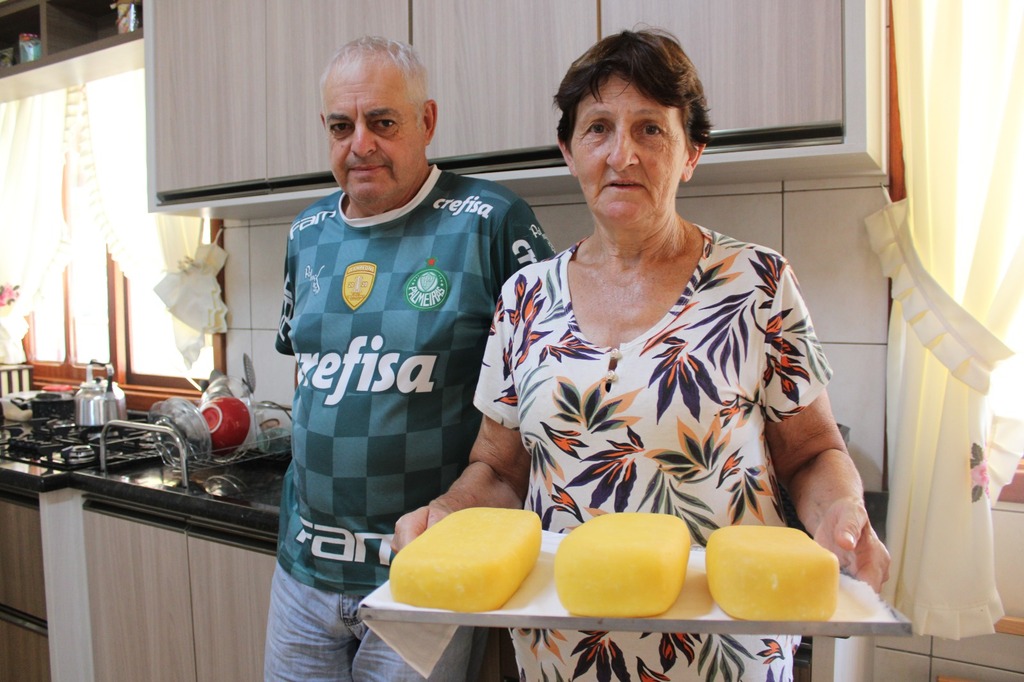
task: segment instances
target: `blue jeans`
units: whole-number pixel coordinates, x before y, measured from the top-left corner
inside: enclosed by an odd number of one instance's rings
[[[360,597],[321,591],[298,582],[278,565],[273,576],[265,654],[265,682],[423,682],[423,678],[356,616]],[[439,682],[455,682],[475,679],[483,655],[486,629],[459,628],[428,679]]]

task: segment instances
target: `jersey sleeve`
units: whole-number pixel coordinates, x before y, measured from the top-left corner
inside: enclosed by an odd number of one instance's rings
[[[294,283],[292,275],[292,271],[286,258],[281,312],[277,332],[275,336],[275,349],[280,353],[287,355],[294,355],[290,337],[292,316],[294,311]]]
[[[554,250],[531,207],[523,199],[516,199],[512,203],[503,220],[492,246],[492,270],[496,275],[496,288],[500,286],[517,271],[526,265],[548,259],[554,254]]]
[[[832,371],[813,326],[810,314],[802,295],[797,279],[790,265],[783,260],[765,330],[765,365],[763,375],[764,404],[767,418],[773,421],[780,421],[799,412],[814,401],[825,389],[832,376]]]

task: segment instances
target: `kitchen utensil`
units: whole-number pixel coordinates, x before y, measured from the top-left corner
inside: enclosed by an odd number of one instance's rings
[[[243,353],[243,359],[244,381],[250,393],[255,394],[256,382],[254,367],[251,358],[247,353]]]
[[[200,411],[209,429],[214,457],[230,456],[246,442],[252,428],[252,415],[245,402],[233,396],[222,395],[205,402],[200,406]]]
[[[241,399],[248,404],[251,402],[251,392],[243,379],[237,377],[226,375],[221,375],[212,379],[202,395],[201,404],[221,396],[230,396]]]
[[[152,405],[147,417],[150,423],[171,427],[175,430],[185,443],[187,451],[184,455],[191,461],[209,461],[212,450],[212,442],[209,429],[197,406],[184,398],[172,397]],[[177,452],[169,443],[165,443],[161,453],[166,464],[173,467],[180,466]]]
[[[113,365],[94,362],[89,363],[86,382],[82,384],[74,397],[74,414],[76,423],[80,426],[101,426],[114,419],[123,420],[127,418],[125,395],[113,380]],[[93,379],[91,370],[94,365],[106,368],[106,381],[98,377]]]
[[[73,396],[67,393],[59,392],[42,391],[31,400],[32,418],[37,419],[43,418],[70,419],[75,416],[75,406]]]
[[[32,416],[31,401],[40,391],[20,391],[5,395],[0,398],[0,404],[2,404],[3,416],[4,420],[21,422],[30,420]]]

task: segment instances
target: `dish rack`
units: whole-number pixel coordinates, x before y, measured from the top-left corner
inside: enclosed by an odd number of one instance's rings
[[[209,446],[208,433],[204,442],[199,434],[199,428],[188,412],[189,418],[175,420],[172,416],[158,415],[152,422],[109,420],[102,428],[99,440],[99,465],[102,473],[107,474],[108,434],[113,429],[118,429],[121,434],[132,431],[157,434],[153,448],[138,453],[138,459],[160,456],[165,465],[181,471],[181,480],[186,483],[189,479],[189,472],[209,468],[259,459],[286,460],[290,457],[290,429],[280,428],[260,430],[253,442],[244,445],[229,453],[214,453]],[[272,403],[263,404],[286,412],[287,409]]]

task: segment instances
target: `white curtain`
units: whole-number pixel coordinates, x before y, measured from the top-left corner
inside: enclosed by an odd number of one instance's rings
[[[1019,364],[1012,355],[1024,351],[1024,202],[1018,189],[1024,185],[1024,8],[1019,0],[891,0],[908,198],[866,219],[869,236],[892,283],[893,306],[888,344],[887,383],[887,441],[891,479],[886,541],[893,556],[892,576],[882,594],[913,621],[914,633],[955,639],[989,633],[1004,611],[995,585],[991,504],[1014,471],[1024,449],[1024,402],[1019,399]],[[999,401],[996,386],[1018,386],[1014,399]]]
[[[216,276],[226,261],[226,254],[219,246],[202,243],[203,225],[201,219],[148,213],[146,168],[145,121],[144,72],[139,70],[88,83],[86,87],[95,171],[96,221],[104,229],[112,256],[135,287],[155,290],[173,317],[175,343],[188,369],[195,362],[205,344],[205,334],[226,332],[227,311]]]
[[[0,205],[2,212],[0,227],[0,284],[18,285],[20,296],[16,302],[0,311],[0,364],[17,364],[26,360],[21,341],[29,329],[25,317],[32,312],[43,282],[60,274],[68,260],[69,245],[64,238],[66,230],[62,210],[62,178],[64,163],[64,142],[66,95],[63,90],[0,104]]]

